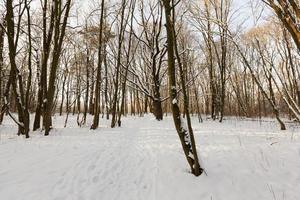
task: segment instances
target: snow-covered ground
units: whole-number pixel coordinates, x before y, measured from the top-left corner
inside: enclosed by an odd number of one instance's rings
[[[55,117],[54,122],[55,128],[48,137],[44,137],[40,132],[31,133],[30,140],[15,136],[16,126],[8,118],[0,128],[0,200],[149,200],[279,200],[300,200],[300,128],[289,123],[288,131],[280,131],[277,124],[273,121],[269,122],[246,121],[233,119],[225,120],[222,124],[208,120],[200,124],[194,119],[193,125],[199,153],[207,174],[199,177],[195,177],[189,173],[189,169],[183,155],[179,141],[170,116],[159,122],[150,115],[142,118],[138,117],[132,117],[124,118],[122,128],[109,129],[109,121],[101,119],[101,127],[95,131],[89,130],[89,126],[78,128],[75,117],[71,117],[67,128],[63,128],[64,117]]]

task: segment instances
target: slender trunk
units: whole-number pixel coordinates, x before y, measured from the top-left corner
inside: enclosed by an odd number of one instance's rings
[[[89,50],[87,45],[87,47],[86,68],[86,89],[84,105],[84,112],[81,124],[86,124],[86,120],[88,109],[89,93],[90,84],[89,83],[89,69],[90,65]]]
[[[66,68],[66,73],[62,76],[64,76],[62,85],[62,89],[61,98],[62,98],[59,111],[59,115],[62,116],[63,108],[64,101],[65,95],[65,85],[67,78],[67,65],[65,66]]]
[[[134,18],[135,2],[131,1],[131,14],[130,29],[128,45],[128,52],[126,60],[126,65],[125,74],[123,77],[122,90],[121,105],[121,109],[118,115],[118,125],[120,128],[121,124],[121,116],[124,115],[125,100],[126,94],[126,87],[128,72],[129,67],[130,63],[131,48],[132,42],[133,23]]]
[[[16,51],[19,31],[21,18],[22,14],[25,10],[22,11],[19,15],[18,25],[17,26],[16,41],[14,40],[15,36],[15,29],[13,5],[13,1],[11,0],[7,0],[6,2],[6,6],[7,14],[6,12],[7,32],[8,40],[9,54],[9,58],[11,67],[10,78],[11,85],[15,96],[17,106],[18,114],[18,119],[19,121],[17,122],[19,131],[18,134],[24,134],[28,139],[29,137],[29,114],[27,110],[26,111],[26,106],[25,104],[26,102],[23,83],[22,76],[17,67],[16,60]]]
[[[0,106],[1,110],[0,111],[0,124],[2,123],[4,114],[3,110],[4,100],[4,94],[2,90],[4,77],[3,66],[3,55],[4,39],[5,31],[1,25],[0,28]],[[4,22],[2,23],[5,24],[5,20],[3,19]]]
[[[64,39],[67,22],[71,5],[71,0],[67,0],[65,6],[61,6],[62,2],[61,1],[55,2],[54,11],[55,24],[54,27],[54,40],[53,55],[51,65],[48,87],[49,87],[47,91],[46,100],[44,100],[44,116],[43,121],[45,128],[45,136],[49,135],[49,133],[52,127],[52,113],[53,103],[55,91],[55,85],[57,73],[56,73],[58,68],[62,46],[62,44]],[[65,8],[65,11],[62,24],[61,25],[62,10],[64,10]]]
[[[104,17],[104,0],[102,0],[101,5],[101,12],[100,21],[99,34],[98,53],[98,61],[97,72],[95,94],[94,116],[93,123],[91,127],[93,130],[97,129],[99,125],[100,106],[100,82],[101,76],[102,58],[102,45],[103,35]]]
[[[66,95],[66,103],[65,108],[66,106],[66,117],[64,125],[65,128],[67,125],[68,119],[70,111],[69,98],[70,98],[69,95],[71,80],[70,81],[71,77],[70,79],[70,74],[68,74],[67,88]]]
[[[177,99],[176,78],[176,70],[175,63],[174,48],[177,44],[174,44],[175,39],[174,30],[174,21],[172,20],[172,16],[171,12],[173,8],[173,5],[170,5],[170,0],[163,0],[163,4],[165,9],[166,27],[167,31],[167,40],[168,62],[168,67],[169,87],[169,91],[171,107],[173,115],[173,120],[178,134],[187,160],[190,166],[192,172],[196,177],[202,174],[203,170],[200,166],[198,160],[195,142],[192,133],[185,129],[182,125],[182,121],[180,111],[178,105]],[[189,102],[184,102],[187,103]]]
[[[125,17],[126,0],[122,0],[121,17],[120,26],[120,30],[118,40],[118,50],[117,57],[116,72],[115,76],[116,76],[114,84],[113,104],[112,107],[112,115],[111,128],[114,128],[116,124],[117,120],[116,116],[117,112],[119,87],[119,79],[121,63],[121,59],[122,47],[124,38],[125,26],[124,21]]]
[[[109,120],[110,109],[109,108],[108,90],[108,65],[107,60],[106,45],[104,48],[104,60],[105,76],[105,81],[104,92],[105,98],[104,96],[105,100],[106,114],[106,119]]]
[[[94,79],[94,58],[92,62],[91,61],[92,65],[92,68],[91,81],[92,84],[91,85],[90,95],[89,106],[89,114],[94,115],[94,86],[95,88]]]
[[[268,95],[262,86],[260,82],[256,76],[255,75],[253,70],[250,65],[250,64],[245,56],[236,42],[234,42],[234,44],[236,47],[243,60],[244,63],[249,70],[253,79],[259,88],[259,89],[264,97],[267,99],[271,106],[274,114],[275,114],[277,120],[280,125],[281,130],[285,130],[285,127],[283,123],[280,119],[279,116],[279,112],[278,108],[274,102]],[[232,41],[234,41],[233,39]]]

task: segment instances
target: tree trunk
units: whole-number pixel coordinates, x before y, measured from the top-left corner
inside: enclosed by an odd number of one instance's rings
[[[0,114],[0,124],[2,123],[4,114],[3,109],[2,110],[4,103],[4,94],[2,90],[4,77],[3,66],[3,54],[4,40],[5,30],[3,28],[5,27],[0,26],[0,109],[1,107]],[[5,21],[3,18],[3,25]]]
[[[192,134],[187,131],[182,125],[182,121],[180,111],[178,105],[177,99],[176,78],[175,58],[174,53],[174,49],[175,45],[174,43],[175,39],[174,32],[174,21],[172,20],[172,16],[171,12],[174,6],[170,4],[172,2],[169,0],[163,0],[163,4],[165,9],[166,27],[167,31],[167,40],[168,62],[168,66],[169,88],[169,92],[170,98],[171,108],[173,115],[173,120],[178,134],[185,154],[187,160],[190,166],[192,172],[196,177],[202,174],[203,170],[200,166],[198,160],[195,142]],[[184,102],[187,103],[189,102]]]
[[[104,0],[102,0],[101,5],[100,27],[99,31],[98,56],[98,60],[97,73],[95,90],[94,115],[93,123],[91,127],[93,130],[97,129],[99,125],[100,106],[100,83],[101,75],[102,57],[102,44],[103,34],[104,16]]]
[[[113,104],[112,107],[112,115],[111,128],[114,128],[116,124],[117,120],[117,113],[119,86],[119,79],[121,63],[121,59],[122,47],[124,38],[125,26],[124,22],[125,16],[126,0],[122,0],[122,2],[121,6],[122,6],[121,10],[121,14],[120,29],[118,39],[118,50],[117,57],[116,72],[115,76],[116,76],[114,84]]]
[[[55,85],[57,73],[60,57],[62,46],[65,34],[66,27],[70,9],[71,5],[71,0],[67,0],[65,6],[61,6],[62,2],[60,0],[56,0],[58,1],[55,1],[54,12],[55,23],[54,28],[54,41],[53,54],[49,78],[48,89],[46,98],[44,101],[44,116],[43,121],[45,128],[45,136],[49,135],[50,131],[52,127],[52,113],[53,103],[55,91]],[[62,24],[61,25],[62,10],[65,9],[65,11]]]

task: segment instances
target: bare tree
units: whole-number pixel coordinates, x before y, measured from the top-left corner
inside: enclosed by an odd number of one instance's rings
[[[290,33],[298,49],[300,50],[300,29],[299,25],[300,15],[300,9],[299,2],[298,2],[294,0],[261,0],[265,3],[272,9],[284,26]]]
[[[100,104],[100,81],[101,77],[102,59],[103,61],[102,56],[103,37],[104,21],[104,0],[102,0],[101,3],[101,13],[100,20],[99,35],[98,54],[98,60],[97,73],[95,89],[95,97],[94,114],[93,125],[92,123],[91,129],[97,129],[99,125]]]
[[[182,145],[186,158],[190,166],[192,172],[196,177],[202,174],[203,170],[199,164],[197,152],[193,133],[191,129],[187,130],[183,127],[183,123],[177,100],[176,79],[175,73],[176,75],[175,57],[174,52],[176,48],[176,38],[174,32],[174,19],[172,16],[172,12],[175,7],[172,0],[162,0],[163,6],[164,4],[166,22],[167,38],[168,65],[169,88],[170,100],[174,123]],[[189,104],[186,101],[185,104]],[[181,88],[184,90],[186,88]],[[191,128],[190,123],[189,126]]]
[[[127,23],[128,19],[128,17],[126,20],[125,12],[127,0],[122,0],[120,11],[121,12],[120,19],[120,24],[118,36],[118,41],[116,67],[115,73],[114,88],[113,99],[112,110],[112,114],[111,127],[114,128],[117,122],[117,111],[118,103],[119,85],[119,81],[121,65],[122,49],[124,39],[125,27]]]
[[[0,29],[0,109],[1,107],[0,114],[0,124],[2,123],[4,114],[4,110],[2,109],[4,104],[3,92],[4,76],[4,62],[3,53],[4,43],[5,29],[4,25],[5,19],[0,19],[1,20],[0,23],[1,24]]]
[[[71,0],[67,0],[65,5],[64,6],[62,0],[55,0],[54,3],[54,11],[53,15],[54,19],[54,36],[53,40],[54,42],[52,60],[51,65],[48,85],[47,94],[44,99],[44,105],[43,109],[44,109],[43,121],[45,128],[45,135],[48,136],[52,125],[52,118],[51,120],[52,113],[52,109],[55,91],[56,74],[59,64],[61,51],[62,49],[62,44],[64,40],[65,32],[70,9],[71,7]],[[63,16],[63,13],[64,9],[65,11]]]

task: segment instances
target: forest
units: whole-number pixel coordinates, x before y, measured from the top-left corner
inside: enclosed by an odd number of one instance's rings
[[[0,195],[12,200],[23,199],[173,199],[255,199],[290,200],[299,199],[300,177],[298,173],[300,162],[300,0],[79,0],[1,0],[0,7]],[[13,192],[14,187],[23,188],[17,193]],[[259,187],[258,192],[251,192],[251,188]]]

